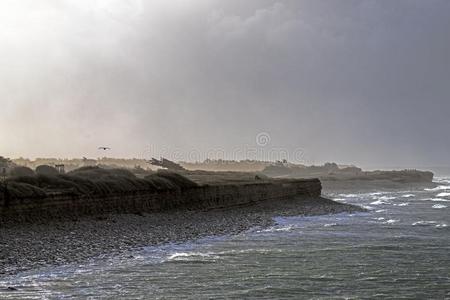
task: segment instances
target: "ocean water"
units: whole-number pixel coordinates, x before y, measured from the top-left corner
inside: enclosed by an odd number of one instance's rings
[[[277,225],[269,228],[256,228],[238,235],[203,239],[187,243],[151,247],[112,259],[97,259],[85,264],[42,269],[0,278],[0,287],[15,286],[18,291],[0,291],[0,299],[74,299],[78,298],[147,299],[363,299],[371,298],[390,299],[450,299],[450,178],[438,178],[439,187],[431,189],[391,191],[387,192],[334,194],[328,195],[337,201],[365,206],[369,211],[365,213],[330,215],[325,216],[276,218]]]

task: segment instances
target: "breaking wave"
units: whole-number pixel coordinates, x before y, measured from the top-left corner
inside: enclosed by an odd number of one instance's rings
[[[449,197],[450,195],[450,193],[448,192],[444,192],[440,193],[436,196],[439,197]]]
[[[419,221],[412,224],[414,226],[433,226],[437,228],[444,228],[449,226],[445,223],[440,223],[436,221]]]
[[[436,204],[431,207],[435,209],[447,208],[447,206],[445,205],[440,204]]]
[[[428,191],[435,191],[446,190],[450,190],[450,186],[444,186],[443,185],[433,188],[426,188],[423,190]]]
[[[406,194],[404,195],[400,196],[403,198],[410,198],[416,196],[413,194]]]
[[[388,219],[390,220],[386,220],[386,221],[382,223],[385,224],[391,224],[399,222],[399,220],[392,219]]]
[[[378,201],[371,202],[370,205],[376,205],[389,204],[388,202],[380,200],[376,200]]]
[[[422,199],[420,200],[426,201],[441,202],[450,202],[450,200],[441,198],[424,198],[426,199]]]
[[[202,260],[206,258],[207,259],[219,259],[219,256],[214,253],[210,252],[203,253],[199,252],[182,252],[178,253],[175,253],[169,256],[168,259],[170,261],[182,261],[189,260],[189,261],[201,259]]]

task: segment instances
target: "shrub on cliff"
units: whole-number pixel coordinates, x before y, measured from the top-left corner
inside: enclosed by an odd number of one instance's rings
[[[36,186],[30,184],[11,181],[9,181],[5,184],[0,186],[0,199],[4,200],[6,195],[11,198],[23,198],[44,197],[46,195],[45,191]],[[5,188],[7,190],[5,193]]]
[[[137,178],[133,174],[132,176],[125,170],[120,169],[106,170],[102,170],[94,169],[94,171],[90,170],[85,170],[80,173],[73,173],[57,176],[59,177],[77,184],[82,190],[86,190],[89,194],[105,195],[114,193],[142,191],[156,190],[156,187],[146,180]],[[98,174],[98,176],[93,176],[94,172]]]
[[[164,170],[160,170],[155,174],[144,177],[148,180],[155,180],[161,182],[161,181],[156,178],[160,178],[165,180],[163,182],[167,181],[168,182],[169,182],[176,187],[183,188],[189,188],[196,187],[199,185],[198,184],[191,180],[177,173]]]
[[[156,174],[152,174],[145,177],[144,180],[145,180],[151,184],[153,186],[155,190],[165,190],[176,189],[177,187],[177,185],[165,178],[161,177]]]
[[[162,171],[148,176],[144,179],[136,178],[130,171],[119,169],[102,169],[95,167],[88,167],[65,174],[59,174],[54,176],[50,176],[41,174],[30,176],[17,176],[10,178],[7,182],[10,197],[22,197],[41,196],[49,192],[53,192],[72,193],[82,195],[107,195],[143,191],[152,191],[171,190],[181,188],[187,188],[199,186],[195,182],[176,173]]]
[[[74,182],[70,178],[68,179],[59,176],[55,176],[37,175],[38,186],[47,190],[66,191],[70,191],[75,193],[84,194],[89,193],[89,189]]]
[[[133,174],[138,175],[145,176],[149,175],[154,174],[154,171],[150,170],[144,169],[143,168],[139,166],[135,166],[134,168],[130,170]]]
[[[14,168],[10,171],[10,175],[13,176],[31,176],[35,175],[35,172],[31,169],[27,167],[23,166],[19,166]]]
[[[15,177],[10,178],[6,181],[10,182],[23,183],[29,184],[35,186],[39,186],[39,183],[36,176],[17,176]]]
[[[79,186],[79,190],[83,190],[88,191],[85,193],[92,194],[101,194],[101,189],[91,180],[84,178],[75,176],[71,176],[64,174],[60,174],[62,175],[58,175],[58,177],[65,180],[70,181]]]
[[[35,168],[37,169],[35,170],[36,174],[41,175],[51,176],[55,176],[59,174],[56,168],[55,168],[51,166],[45,165],[41,165]]]
[[[83,193],[89,192],[88,190],[78,185],[74,182],[70,180],[67,180],[58,176],[35,175],[37,176],[22,176],[11,178],[8,182],[19,184],[26,184],[34,186],[43,189],[47,190],[64,191],[70,190],[74,192]]]
[[[94,179],[96,180],[106,176],[116,176],[132,178],[136,178],[134,174],[131,172],[125,169],[107,169],[101,168],[97,166],[91,166],[87,167],[82,167],[74,170],[67,173],[67,175],[73,176],[84,177],[82,178]]]

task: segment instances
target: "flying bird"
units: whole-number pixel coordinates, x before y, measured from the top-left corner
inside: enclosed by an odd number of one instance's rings
[[[98,147],[99,150],[106,150],[104,151],[108,150],[112,150],[111,149],[110,147]]]

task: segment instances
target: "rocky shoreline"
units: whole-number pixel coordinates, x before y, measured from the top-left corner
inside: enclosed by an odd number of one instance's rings
[[[36,268],[47,266],[53,266],[84,262],[91,258],[102,256],[110,256],[147,246],[156,245],[172,242],[181,242],[208,236],[231,234],[235,234],[257,226],[263,227],[272,225],[274,216],[318,215],[364,211],[361,207],[339,203],[325,198],[317,198],[297,197],[292,199],[259,202],[251,205],[201,211],[176,210],[165,212],[142,214],[113,214],[62,221],[52,221],[44,223],[5,224],[0,227],[0,276],[5,276]]]

